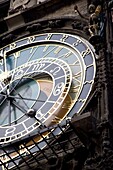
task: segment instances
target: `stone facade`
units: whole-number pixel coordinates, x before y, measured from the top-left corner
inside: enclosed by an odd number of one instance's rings
[[[113,51],[112,44],[113,46],[112,38],[113,38],[111,17],[112,1],[109,5],[107,1],[101,1],[72,0],[68,1],[68,0],[49,0],[45,1],[40,1],[41,3],[34,4],[26,8],[11,12],[11,1],[7,12],[7,17],[4,13],[4,18],[0,22],[2,25],[1,33],[0,37],[1,47],[11,42],[20,38],[34,34],[42,33],[46,31],[51,32],[51,31],[58,32],[56,31],[81,35],[91,42],[95,49],[97,68],[95,81],[94,86],[92,90],[91,95],[86,106],[82,112],[78,120],[74,116],[69,124],[70,130],[72,130],[72,133],[68,134],[68,139],[67,141],[64,133],[56,142],[58,145],[54,148],[55,143],[51,146],[52,150],[48,144],[48,149],[43,150],[41,153],[37,153],[35,157],[37,161],[31,156],[25,157],[27,164],[22,160],[19,166],[24,165],[21,169],[24,170],[32,169],[33,170],[43,170],[41,169],[50,170],[94,170],[113,170],[113,117],[112,112],[113,88],[113,78],[112,74],[113,70],[113,57],[112,53]],[[102,8],[98,18],[98,22],[94,16],[94,19],[89,11],[88,12],[89,6],[92,2],[97,8],[99,4]],[[65,140],[63,150],[60,144]],[[95,22],[99,27],[99,29],[95,27]],[[86,118],[83,117],[86,113]],[[57,153],[59,149],[61,152]],[[96,29],[97,35],[95,32]],[[48,158],[47,160],[46,155]]]

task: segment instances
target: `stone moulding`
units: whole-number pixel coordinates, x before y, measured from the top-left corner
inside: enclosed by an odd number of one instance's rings
[[[18,38],[22,38],[26,36],[32,35],[38,33],[42,33],[46,31],[50,32],[54,31],[55,32],[60,32],[71,33],[80,35],[82,34],[84,38],[88,39],[88,35],[87,28],[88,23],[85,21],[81,19],[78,19],[74,17],[59,17],[57,18],[41,20],[36,20],[28,23],[24,23],[24,24],[17,27],[10,29],[4,33],[0,35],[0,42],[2,42],[1,45],[2,46],[6,45],[11,42],[17,40]]]

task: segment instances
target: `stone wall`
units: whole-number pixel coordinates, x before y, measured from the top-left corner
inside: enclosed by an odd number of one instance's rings
[[[85,0],[80,0],[76,1],[68,5],[66,3],[65,6],[60,8],[61,9],[58,9],[53,12],[49,14],[47,14],[41,19],[50,19],[56,17],[66,17],[64,16],[73,17],[78,16],[78,14],[74,12],[74,6],[77,5],[80,11],[83,15],[86,15],[87,13],[87,1]]]

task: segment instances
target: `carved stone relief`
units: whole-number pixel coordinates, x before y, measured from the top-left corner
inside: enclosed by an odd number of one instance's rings
[[[31,7],[37,4],[37,0],[12,0],[10,1],[10,5],[9,14],[10,14],[23,10]]]

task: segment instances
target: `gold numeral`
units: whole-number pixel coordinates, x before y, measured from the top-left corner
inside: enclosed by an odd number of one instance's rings
[[[62,49],[62,47],[58,47],[54,52],[54,54],[58,54]]]
[[[72,54],[72,52],[70,51],[58,57],[59,58],[64,58],[62,57],[66,58],[70,57]]]
[[[69,52],[65,54],[65,58],[68,58],[72,53],[73,52]]]
[[[47,50],[50,46],[48,45],[47,44],[43,50],[43,52],[46,52]]]

